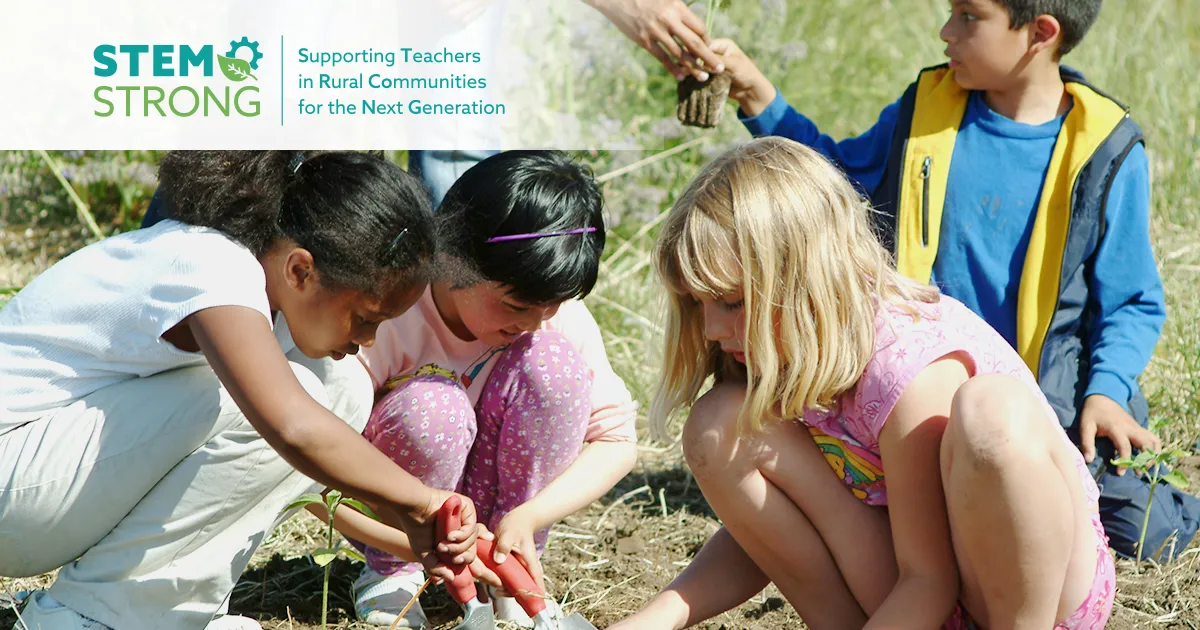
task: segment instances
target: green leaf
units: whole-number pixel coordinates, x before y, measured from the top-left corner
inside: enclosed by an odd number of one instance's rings
[[[379,521],[379,517],[375,514],[371,508],[360,501],[352,498],[345,498],[341,500],[343,504],[349,505],[356,510],[373,519]]]
[[[365,563],[366,561],[365,557],[354,548],[352,547],[346,547],[342,549],[342,552],[352,559],[360,562]]]
[[[281,511],[286,512],[296,508],[303,507],[313,503],[322,504],[324,501],[323,497],[319,494],[315,493],[308,493],[299,497]]]
[[[325,496],[325,504],[331,514],[334,512],[337,506],[342,500],[342,496],[341,492],[335,489],[330,489]]]
[[[249,62],[233,57],[218,56],[219,66],[224,75],[229,79],[236,82],[241,82],[248,78],[252,78],[257,81],[257,77],[252,74]]]
[[[337,557],[337,549],[321,548],[313,552],[312,556],[314,561],[318,566],[323,567],[331,563]]]
[[[1156,459],[1157,453],[1147,450],[1146,450],[1138,453],[1138,454],[1133,461],[1132,467],[1139,470],[1147,470]]]
[[[1177,460],[1182,459],[1189,457],[1191,453],[1185,450],[1175,449],[1170,451],[1170,455]]]
[[[1184,489],[1189,485],[1189,481],[1185,475],[1178,471],[1172,471],[1162,476],[1160,479],[1179,489]]]
[[[1129,467],[1134,465],[1134,462],[1131,458],[1125,457],[1121,458],[1115,458],[1109,461],[1112,465],[1120,467]]]

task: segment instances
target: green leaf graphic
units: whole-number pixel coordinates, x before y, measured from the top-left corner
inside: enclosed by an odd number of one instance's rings
[[[236,58],[220,56],[218,54],[219,66],[224,75],[229,79],[236,82],[241,82],[248,78],[252,78],[257,81],[257,77],[252,74],[249,62]]]

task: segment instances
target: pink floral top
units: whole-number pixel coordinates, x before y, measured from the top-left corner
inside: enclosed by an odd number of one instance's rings
[[[956,352],[965,353],[975,365],[971,375],[995,373],[1012,375],[1022,381],[1044,402],[1046,421],[1059,428],[1057,417],[1042,393],[1033,375],[1016,351],[981,318],[955,299],[943,295],[936,304],[911,303],[922,316],[916,319],[897,305],[886,305],[876,317],[876,350],[857,385],[839,399],[829,412],[809,411],[802,418],[831,465],[859,499],[870,505],[887,505],[884,465],[880,456],[879,439],[883,426],[906,387],[924,368],[939,359]],[[1089,502],[1095,504],[1099,492],[1078,449],[1070,445]],[[1062,439],[1070,443],[1066,433],[1060,429]]]

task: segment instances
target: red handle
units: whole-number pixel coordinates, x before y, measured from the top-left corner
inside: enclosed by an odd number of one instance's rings
[[[534,617],[546,608],[544,597],[526,567],[516,558],[509,554],[503,563],[497,564],[494,560],[494,542],[479,538],[476,545],[477,555],[487,567],[497,574],[505,588],[517,601],[530,617]]]
[[[441,560],[454,574],[454,580],[445,584],[448,591],[457,602],[464,604],[476,598],[477,594],[474,578],[468,569],[467,565],[457,565],[452,563],[452,557],[438,553]],[[448,533],[461,528],[461,499],[455,495],[451,495],[444,503],[439,511],[438,517],[439,535],[442,541],[448,541]]]

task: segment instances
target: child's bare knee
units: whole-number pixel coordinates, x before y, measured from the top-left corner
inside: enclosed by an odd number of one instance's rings
[[[968,456],[980,463],[991,462],[1001,465],[1015,452],[1021,452],[1024,446],[1038,434],[1046,412],[1037,398],[1025,383],[1013,377],[999,374],[987,374],[971,378],[958,389],[952,402],[951,415],[944,439],[954,456]]]
[[[682,441],[685,457],[693,472],[699,472],[729,462],[734,453],[736,444],[739,438],[737,421],[745,396],[745,391],[742,386],[725,384],[716,386],[698,400],[692,407],[683,431]]]

